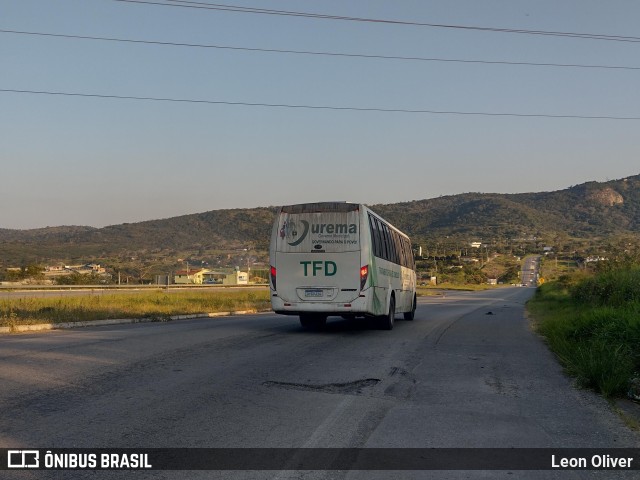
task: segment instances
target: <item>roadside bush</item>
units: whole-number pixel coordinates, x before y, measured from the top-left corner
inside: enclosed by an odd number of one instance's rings
[[[543,285],[529,304],[530,311],[539,320],[538,330],[547,340],[550,347],[558,356],[569,373],[575,376],[579,385],[594,389],[606,396],[622,396],[627,392],[631,380],[640,370],[640,285],[634,287],[640,280],[640,268],[631,270],[603,272],[592,277],[583,277],[578,280],[565,279]]]
[[[512,283],[517,283],[519,280],[520,269],[519,265],[510,265],[498,278],[498,282],[507,284]]]
[[[578,302],[600,305],[605,305],[617,307],[624,307],[634,302],[640,302],[640,268],[636,267],[617,270],[606,271],[589,278],[583,280],[572,288],[572,295]]]
[[[580,386],[593,389],[608,397],[624,395],[628,389],[630,379],[633,373],[633,363],[630,357],[628,348],[623,344],[613,344],[597,337],[590,340],[576,343],[568,364],[568,370],[575,375]]]
[[[571,274],[563,274],[557,279],[555,283],[559,289],[567,290],[567,291],[575,287],[587,278],[591,278],[586,274],[580,271],[576,271]]]

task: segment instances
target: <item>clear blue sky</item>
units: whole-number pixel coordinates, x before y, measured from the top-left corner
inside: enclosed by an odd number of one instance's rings
[[[349,200],[371,204],[423,199],[466,192],[509,193],[557,190],[591,180],[604,181],[640,173],[640,120],[496,116],[291,108],[28,94],[0,91],[0,228],[31,228],[61,225],[110,225],[227,208],[266,206],[322,200]],[[640,117],[640,69],[590,69],[304,55],[118,42],[0,33],[0,89],[250,103],[411,110],[586,116]],[[0,30],[252,48],[447,59],[640,67],[640,43],[365,22],[243,13],[104,0],[0,0]],[[640,3],[636,0],[484,0],[349,0],[225,0],[227,5],[422,23],[640,37]]]

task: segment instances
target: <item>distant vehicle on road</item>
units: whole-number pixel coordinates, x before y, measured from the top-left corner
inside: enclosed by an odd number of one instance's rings
[[[413,320],[416,307],[416,276],[414,259],[409,237],[364,205],[344,202],[324,202],[282,206],[273,225],[270,249],[270,282],[272,307],[276,313],[299,316],[303,327],[323,326],[328,316],[363,317],[376,319],[386,329],[393,329],[396,313],[403,313],[406,320]]]

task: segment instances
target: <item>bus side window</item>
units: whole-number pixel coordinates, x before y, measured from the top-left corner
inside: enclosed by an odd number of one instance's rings
[[[382,223],[378,222],[376,218],[376,222],[379,228],[379,232],[381,241],[381,258],[386,259],[388,258],[387,250],[387,246],[386,239],[384,233],[384,227]]]
[[[376,224],[378,228],[379,235],[381,243],[381,249],[380,253],[381,253],[380,257],[384,259],[388,259],[388,247],[387,242],[385,236],[384,228],[384,224],[380,222],[376,219]]]
[[[395,263],[398,264],[399,262],[397,258],[398,257],[397,253],[397,246],[395,236],[395,231],[389,229],[389,235],[392,247],[392,256],[391,260]]]
[[[389,230],[386,224],[383,223],[382,226],[383,232],[386,248],[386,252],[385,259],[393,262],[393,246],[390,237]]]
[[[414,271],[415,269],[415,260],[412,249],[411,244],[408,239],[407,241],[406,239],[407,244],[407,248],[409,259],[409,265]]]
[[[381,256],[380,249],[381,251],[379,232],[375,223],[375,218],[371,215],[369,215],[370,230],[373,248],[373,254],[376,258]]]
[[[396,235],[398,248],[400,259],[399,258],[401,266],[406,266],[407,261],[406,256],[406,251],[404,247],[404,238],[402,237],[396,232]]]
[[[400,253],[399,244],[397,236],[397,232],[394,231],[396,230],[390,230],[390,237],[393,249],[393,254],[392,261],[396,264],[400,264]]]

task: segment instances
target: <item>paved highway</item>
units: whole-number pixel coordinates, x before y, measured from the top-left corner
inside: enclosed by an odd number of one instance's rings
[[[533,257],[528,257],[524,259],[522,271],[521,276],[522,285],[529,287],[533,287],[537,286],[537,282],[539,273],[539,267],[540,257],[535,256]]]
[[[640,434],[630,431],[603,400],[590,392],[575,389],[543,342],[531,331],[522,309],[534,288],[505,288],[476,293],[447,293],[445,297],[421,297],[414,322],[398,320],[393,331],[370,329],[361,323],[331,318],[325,332],[302,331],[296,318],[264,314],[222,318],[90,328],[0,337],[0,448],[216,447],[640,447]],[[193,472],[66,472],[12,472],[12,478],[145,478],[305,478],[385,479],[390,478],[474,478],[536,479],[637,478],[637,472],[530,471],[422,471],[394,473],[369,471]]]

